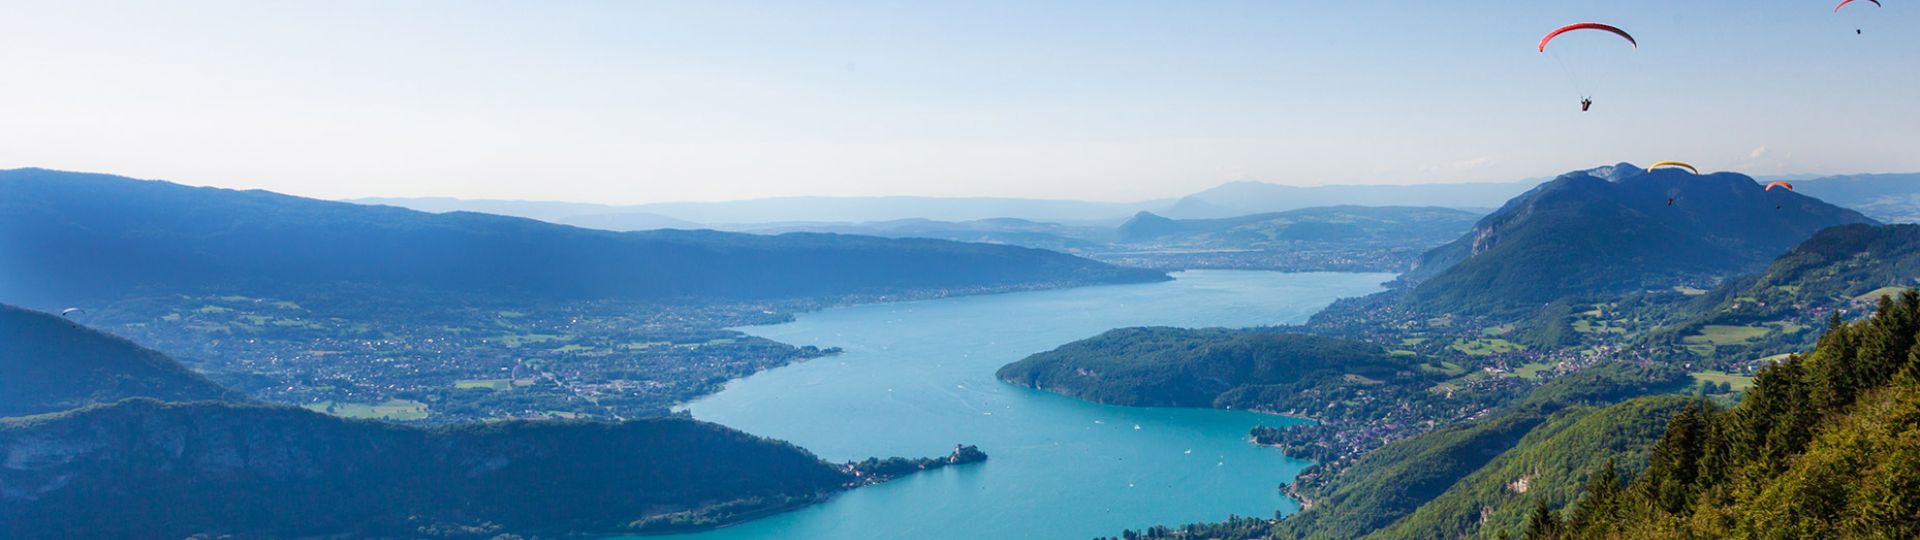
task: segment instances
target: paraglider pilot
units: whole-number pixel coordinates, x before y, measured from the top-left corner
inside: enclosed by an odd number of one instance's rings
[[[1592,103],[1592,99],[1583,97],[1581,100],[1581,111],[1585,112],[1589,110]]]

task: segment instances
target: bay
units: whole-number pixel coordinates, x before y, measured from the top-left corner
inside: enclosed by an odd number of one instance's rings
[[[1226,519],[1230,514],[1267,516],[1299,509],[1277,489],[1310,463],[1249,443],[1246,432],[1255,425],[1289,425],[1299,420],[1240,411],[1120,407],[1095,404],[1002,383],[992,375],[1003,364],[1114,328],[1130,326],[1237,327],[1298,323],[1336,299],[1375,292],[1392,274],[1186,271],[1170,282],[1077,288],[835,308],[801,315],[793,322],[740,330],[789,344],[844,348],[845,353],[755,374],[685,407],[694,417],[794,443],[835,462],[869,457],[944,455],[960,443],[977,445],[991,456],[986,463],[937,470],[841,494],[824,503],[720,529],[674,537],[705,540],[756,538],[862,539],[889,538],[1085,538],[1118,534],[1122,529]]]

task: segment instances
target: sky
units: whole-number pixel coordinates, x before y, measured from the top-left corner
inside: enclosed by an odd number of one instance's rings
[[[87,2],[0,2],[0,168],[47,167],[330,198],[424,196],[630,203],[796,196],[995,196],[1127,201],[1175,197],[1238,179],[1296,185],[1510,181],[1621,161],[1678,160],[1757,175],[1920,171],[1920,4],[1889,0],[1882,9],[1860,1],[1835,14],[1828,0],[1586,1],[1199,1],[741,2],[704,0],[600,2]],[[1581,20],[1613,23],[1636,35],[1638,50],[1598,32],[1568,34],[1542,55],[1534,45],[1550,29]],[[1586,93],[1596,99],[1592,112],[1578,111]]]

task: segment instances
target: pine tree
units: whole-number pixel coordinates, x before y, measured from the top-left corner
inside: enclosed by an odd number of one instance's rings
[[[1556,538],[1560,531],[1561,524],[1555,513],[1548,507],[1545,498],[1536,498],[1536,503],[1529,516],[1525,531],[1522,538],[1526,540],[1547,540]]]

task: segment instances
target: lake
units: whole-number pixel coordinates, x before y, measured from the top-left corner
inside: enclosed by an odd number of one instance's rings
[[[697,418],[792,442],[835,462],[871,457],[946,455],[957,443],[976,444],[991,457],[984,463],[938,470],[840,494],[825,503],[727,528],[675,537],[705,540],[745,538],[867,539],[1087,538],[1119,534],[1123,529],[1223,520],[1231,514],[1265,516],[1298,510],[1278,489],[1309,464],[1247,441],[1251,426],[1297,424],[1293,419],[1238,411],[1119,407],[1094,404],[1001,383],[992,376],[1003,364],[1114,328],[1131,326],[1240,327],[1302,322],[1337,298],[1374,293],[1392,274],[1187,271],[1171,282],[1091,287],[837,308],[800,315],[791,323],[744,328],[744,332],[795,345],[843,348],[846,353],[758,373],[685,407]]]

